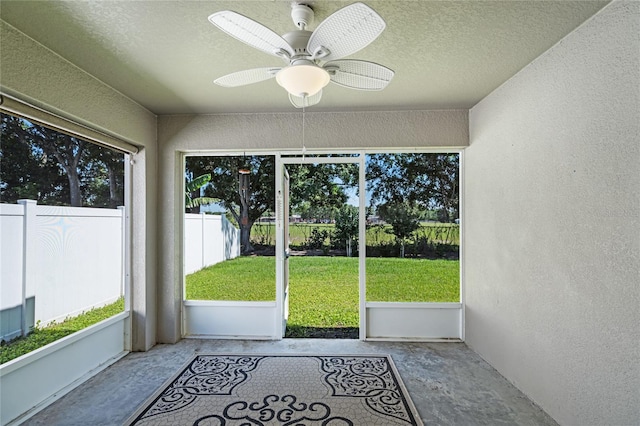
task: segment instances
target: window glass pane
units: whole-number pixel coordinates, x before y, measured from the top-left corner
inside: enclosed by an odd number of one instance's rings
[[[273,220],[275,205],[275,157],[260,155],[187,157],[185,175],[185,232],[184,239],[185,300],[275,301],[275,224]]]
[[[456,302],[460,300],[459,255],[459,154],[406,153],[386,154],[371,154],[366,157],[367,219],[366,243],[367,251],[366,269],[367,301],[402,302]]]

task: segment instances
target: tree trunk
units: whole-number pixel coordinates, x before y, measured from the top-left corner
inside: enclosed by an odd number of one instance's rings
[[[108,173],[109,185],[109,207],[113,209],[117,208],[119,203],[119,198],[117,189],[116,174],[114,168],[110,164],[106,163]]]
[[[247,254],[253,252],[254,248],[250,242],[250,233],[254,221],[249,219],[249,213],[251,193],[249,175],[247,174],[239,174],[239,179],[238,194],[240,198],[240,218],[239,222],[241,233],[241,254]]]
[[[400,257],[403,258],[405,257],[405,243],[403,239],[401,242],[401,248]]]
[[[246,222],[244,219],[245,217],[243,216],[240,222],[241,240],[241,253],[246,254],[250,253],[254,251],[254,247],[252,245],[250,241],[250,237],[251,229],[253,225],[253,221],[249,221],[248,217],[246,217]]]
[[[73,207],[82,207],[82,196],[80,188],[80,180],[78,175],[77,168],[68,167],[67,172],[70,188],[70,205]]]
[[[55,157],[58,161],[59,165],[65,172],[67,174],[70,186],[70,205],[73,207],[82,207],[82,196],[80,188],[80,180],[78,172],[78,166],[85,144],[83,141],[77,141],[77,148],[74,153],[74,146],[67,146],[65,150],[56,150],[52,152]],[[50,151],[53,148],[49,148]]]

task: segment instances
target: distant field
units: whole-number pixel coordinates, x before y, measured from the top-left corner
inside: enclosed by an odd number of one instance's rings
[[[430,238],[430,240],[448,244],[459,245],[459,225],[453,224],[430,222],[424,222],[414,235]],[[302,245],[308,238],[314,228],[321,230],[326,230],[330,235],[334,229],[334,224],[290,223],[290,241],[292,245]],[[253,225],[251,237],[252,241],[260,244],[269,245],[275,245],[275,224],[271,223],[257,223]],[[391,226],[389,225],[370,227],[366,233],[366,244],[370,246],[393,241],[395,236],[390,232]],[[324,243],[329,244],[328,238]]]
[[[317,327],[358,327],[358,258],[314,256],[313,257],[293,256],[290,260],[290,312],[289,325],[294,326]],[[459,261],[385,258],[369,258],[366,263],[367,273],[367,301],[434,302],[459,302]],[[266,301],[275,300],[275,257],[259,257],[242,257],[211,266],[186,277],[186,296],[192,300],[225,300]]]

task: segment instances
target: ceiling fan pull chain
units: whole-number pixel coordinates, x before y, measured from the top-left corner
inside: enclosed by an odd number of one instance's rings
[[[302,98],[303,98],[302,107],[302,160],[304,161],[306,149],[305,142],[305,119],[306,105],[307,97],[306,93],[303,93]]]

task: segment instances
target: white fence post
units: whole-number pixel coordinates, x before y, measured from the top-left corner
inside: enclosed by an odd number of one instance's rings
[[[126,271],[126,255],[127,251],[126,246],[127,242],[126,235],[126,215],[125,206],[118,206],[117,208],[121,215],[121,234],[122,242],[121,247],[122,251],[121,264],[121,278],[122,276],[121,292],[120,296],[125,296]]]
[[[206,227],[205,219],[206,221],[206,216],[205,212],[200,212],[200,232],[202,237],[201,242],[202,240],[201,255],[201,262],[200,267],[201,269],[205,267],[206,265],[206,235],[205,231]]]
[[[36,234],[35,230],[36,222],[36,210],[37,202],[33,200],[22,199],[17,202],[22,205],[24,210],[23,233],[23,253],[22,298],[21,321],[21,332],[22,336],[26,336],[27,332],[27,288],[34,284],[34,274],[36,270]]]

